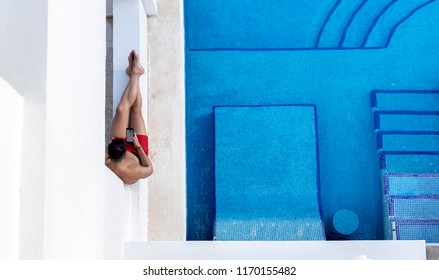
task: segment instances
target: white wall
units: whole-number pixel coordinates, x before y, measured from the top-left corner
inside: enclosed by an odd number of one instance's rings
[[[45,105],[47,46],[47,1],[22,0],[18,1],[0,0],[0,62],[0,76],[15,89],[17,93],[24,97],[23,122],[23,144],[21,153],[16,153],[15,157],[22,157],[21,173],[23,174],[20,184],[20,215],[19,222],[20,258],[42,258],[43,220],[44,186],[45,134]],[[6,137],[3,131],[0,138]],[[12,111],[13,107],[6,108]]]
[[[48,48],[47,105],[46,154],[44,226],[44,259],[95,259],[103,258],[104,246],[104,176],[105,168],[104,161],[105,143],[104,139],[105,83],[105,60],[106,52],[105,41],[106,9],[104,1],[76,0],[49,1],[48,18]]]
[[[105,196],[106,202],[105,213],[106,244],[112,244],[106,246],[105,253],[105,258],[110,259],[116,259],[121,257],[123,253],[123,247],[120,241],[147,240],[147,229],[148,217],[147,206],[148,194],[147,190],[148,186],[148,180],[141,180],[137,183],[133,185],[124,185],[114,174],[107,170],[105,178],[106,180],[106,192]],[[136,50],[140,56],[140,63],[146,67],[147,63],[147,20],[144,7],[141,0],[113,0],[113,111],[114,113],[128,81],[128,77],[125,72],[128,62],[127,58],[132,49]],[[147,91],[147,81],[145,73],[140,80],[140,87],[143,97],[143,115],[147,124],[147,110],[148,106]],[[118,243],[122,246],[113,246]]]
[[[22,133],[23,103],[23,98],[6,82],[0,76],[0,104],[4,105],[0,111],[0,130],[2,134],[0,138],[0,149],[2,153],[2,159],[0,162],[0,253],[0,259],[19,259],[19,202],[20,180],[21,168],[20,170],[21,159],[20,155],[21,151]]]
[[[45,80],[46,72],[44,67],[47,58],[46,54],[47,46],[47,0],[42,1],[28,0],[13,1],[7,0],[0,0],[0,62],[0,76],[4,78],[10,85],[16,89],[18,93],[25,96],[34,95],[41,95],[45,86]]]

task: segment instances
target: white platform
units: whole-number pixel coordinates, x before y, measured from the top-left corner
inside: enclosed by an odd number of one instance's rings
[[[124,259],[135,260],[228,260],[232,259],[239,260],[260,260],[267,259],[280,260],[284,259],[295,260],[343,260],[364,259],[387,260],[426,260],[426,246],[425,241],[185,241],[175,241],[161,242],[126,242],[124,248]]]

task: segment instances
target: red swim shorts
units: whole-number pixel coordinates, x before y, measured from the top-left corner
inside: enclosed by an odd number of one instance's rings
[[[146,154],[147,156],[149,151],[148,146],[148,136],[146,135],[137,134],[137,139],[138,137],[139,142]],[[118,139],[123,139],[126,146],[126,148],[127,152],[131,152],[138,156],[138,152],[133,143],[128,143],[126,140],[126,138],[115,138]]]

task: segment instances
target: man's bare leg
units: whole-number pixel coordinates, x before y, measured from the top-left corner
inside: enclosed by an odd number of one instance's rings
[[[110,134],[111,137],[120,137],[124,138],[126,135],[126,129],[130,124],[130,111],[132,107],[136,101],[138,94],[139,84],[139,80],[140,76],[144,73],[144,69],[141,66],[138,61],[138,55],[133,50],[128,57],[129,64],[126,71],[129,77],[129,81],[125,90],[122,96],[119,104],[116,109],[116,113],[112,123]]]
[[[137,84],[137,96],[135,101],[131,109],[130,120],[130,125],[134,130],[137,134],[141,134],[145,135],[147,134],[146,129],[146,127],[142,113],[142,98],[139,84]],[[135,56],[133,68],[143,69],[143,68],[140,64],[140,62],[137,54],[135,52],[134,56]]]

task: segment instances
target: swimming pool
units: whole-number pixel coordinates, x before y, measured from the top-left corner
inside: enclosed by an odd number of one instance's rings
[[[348,209],[357,214],[359,221],[358,230],[349,238],[374,240],[384,238],[382,193],[380,164],[370,96],[374,90],[433,90],[438,88],[439,67],[431,60],[437,60],[439,46],[438,1],[359,1],[295,1],[281,0],[269,2],[260,0],[222,1],[217,0],[185,0],[186,57],[186,120],[187,164],[187,240],[212,240],[215,216],[214,139],[213,107],[218,106],[240,106],[292,104],[312,104],[316,107],[318,119],[320,186],[322,220],[328,230],[333,213],[341,209]]]

